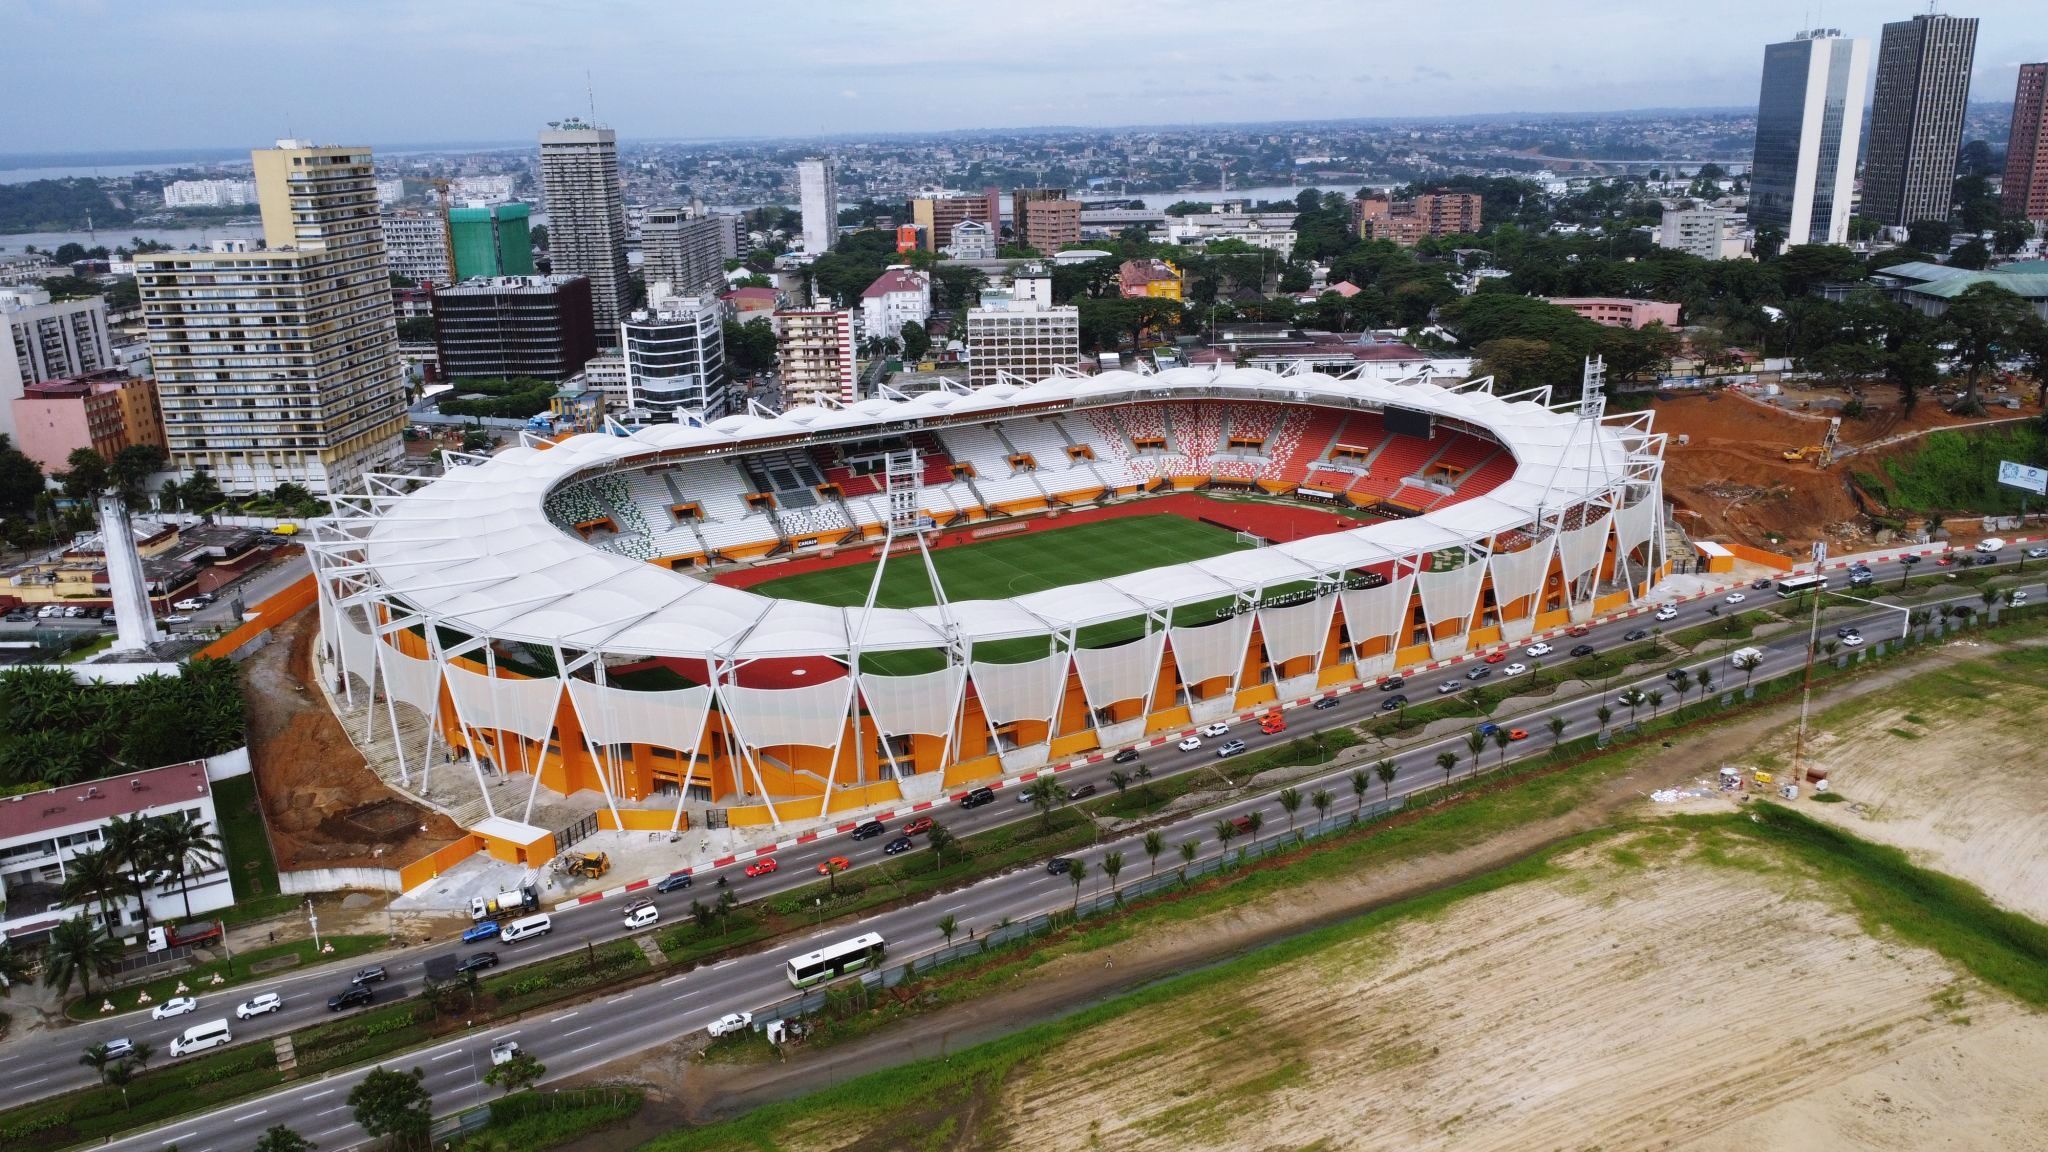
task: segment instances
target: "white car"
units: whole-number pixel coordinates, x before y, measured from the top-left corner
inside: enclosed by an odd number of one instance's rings
[[[187,598],[173,603],[174,610],[181,612],[197,611],[206,606],[201,600]]]
[[[263,993],[244,1002],[237,1007],[236,1014],[238,1018],[246,1020],[259,1015],[280,1011],[282,1004],[281,996],[275,993]]]
[[[1229,734],[1230,728],[1227,723],[1218,722],[1205,725],[1199,730],[1201,735],[1207,737],[1219,737]]]
[[[2031,546],[2025,550],[2024,554],[2026,558],[2040,559],[2041,558],[2048,558],[2048,546]]]
[[[1995,553],[2002,549],[2006,543],[2004,539],[1996,537],[1982,539],[1976,546],[1976,551],[1980,553]]]
[[[508,1039],[499,1042],[490,1048],[490,1055],[493,1066],[499,1066],[510,1062],[521,1052],[516,1040]]]
[[[1554,650],[1552,646],[1546,642],[1539,642],[1525,649],[1525,655],[1534,658],[1550,655]]]
[[[1669,621],[1675,619],[1678,614],[1677,609],[1667,606],[1659,609],[1654,615],[1654,619],[1658,621]]]
[[[751,1027],[753,1016],[751,1012],[741,1012],[728,1014],[708,1024],[706,1032],[715,1039],[732,1033],[745,1031]]]
[[[171,625],[189,623],[191,618],[189,616],[180,614],[174,614],[163,617],[160,622],[167,625]]]
[[[1196,750],[1202,747],[1202,740],[1197,736],[1189,736],[1178,742],[1177,748],[1182,751],[1189,751]]]
[[[624,912],[624,927],[629,930],[655,925],[659,920],[659,910],[651,900],[639,900],[627,906]]]
[[[1505,666],[1502,671],[1504,676],[1509,677],[1518,676],[1527,673],[1529,670],[1528,666],[1519,662],[1514,662]]]
[[[2023,604],[2027,601],[2028,595],[2024,590],[2017,590],[2009,594],[2007,601],[2008,605],[2015,606]]]
[[[1730,604],[1738,604],[1746,601],[1746,594],[1742,592],[1739,591],[1731,593],[1724,597],[1724,602]]]
[[[198,1006],[197,999],[190,997],[173,997],[155,1006],[151,1012],[152,1019],[161,1020],[193,1012]]]
[[[1841,642],[1844,646],[1853,648],[1863,645],[1866,639],[1859,634],[1852,634],[1841,639]]]
[[[1449,694],[1457,692],[1463,688],[1463,684],[1459,681],[1455,680],[1451,680],[1438,683],[1437,690],[1439,694]]]

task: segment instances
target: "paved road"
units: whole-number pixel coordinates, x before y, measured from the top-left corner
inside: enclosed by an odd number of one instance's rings
[[[944,944],[935,923],[951,913],[961,930],[1064,907],[1074,897],[1071,882],[1032,865],[953,891],[614,996],[512,1022],[389,1061],[394,1066],[425,1068],[440,1112],[454,1111],[495,1094],[476,1087],[491,1044],[511,1035],[548,1067],[550,1079],[584,1071],[685,1036],[726,1012],[765,1006],[792,994],[782,971],[785,961],[827,942],[869,931],[882,933],[897,961]],[[167,1055],[169,1038],[191,1022],[231,1015],[235,1001],[259,991],[280,991],[286,1010],[236,1027],[238,1043],[326,1018],[325,996],[345,984],[348,973],[315,971],[202,997],[200,1011],[180,1020],[152,1023],[140,1012],[26,1040],[0,1054],[0,1082],[46,1094],[85,1080],[72,1066],[78,1050],[114,1035],[148,1039]],[[361,1138],[338,1103],[362,1073],[353,1070],[119,1142],[116,1147],[157,1148],[172,1140],[185,1152],[247,1148],[266,1125],[285,1119],[326,1148],[339,1148]],[[743,899],[752,900],[815,881],[818,860],[844,854],[858,867],[883,863],[882,838],[859,842],[836,834],[777,853],[779,873],[749,880],[736,867],[724,870]],[[1628,688],[1670,688],[1660,672],[1502,719],[1533,737],[1509,748],[1509,759],[1547,750],[1549,718],[1564,717],[1574,738],[1598,729],[1597,710],[1605,700],[1624,723],[1628,708],[1615,702]],[[506,965],[558,955],[623,934],[618,900],[554,912],[554,933],[535,941],[495,946]],[[1267,830],[1287,827],[1276,790],[1162,826],[1169,844],[1199,836],[1204,860],[1218,854],[1213,821],[1260,810]],[[1470,761],[1461,732],[1399,751],[1392,795],[1405,795],[1443,782],[1436,754],[1456,751],[1463,772]],[[1290,733],[1268,738],[1243,723],[1231,734],[1253,745],[1369,718],[1385,697],[1369,690],[1345,695],[1335,709],[1293,711]],[[1004,791],[997,802],[975,810],[933,810],[961,835],[1035,814]],[[1872,641],[1898,636],[1899,612],[1846,605],[1825,612],[1823,637],[1852,622]],[[477,950],[446,943],[405,951],[386,961],[393,982],[378,987],[380,1003],[416,984],[427,956]],[[1806,635],[1794,630],[1768,643],[1756,680],[1795,674],[1803,664]],[[1214,742],[1194,753],[1163,745],[1143,757],[1156,776],[1168,775],[1213,761]],[[1138,835],[1077,852],[1099,879],[1101,854],[1121,849],[1131,875],[1146,865]],[[1324,787],[1340,798],[1338,812],[1351,797],[1348,767],[1293,783],[1307,796]],[[1602,624],[1580,642],[1609,648],[1628,630],[1651,626],[1648,615]],[[1684,604],[1666,630],[1707,622],[1711,606],[1734,612],[1717,597]],[[686,913],[691,898],[716,889],[707,878],[697,889],[652,897],[670,921]],[[1739,686],[1725,654],[1688,663],[1689,667],[1713,666],[1720,689]],[[1408,691],[1420,704],[1437,679],[1457,676],[1464,667],[1410,679]],[[1109,763],[1060,774],[1068,786],[1106,779]],[[1901,570],[1881,565],[1878,591]],[[1976,591],[1959,591],[1953,601],[1978,606]],[[2029,597],[2038,602],[2048,589],[2028,584]],[[1776,598],[1768,591],[1746,591],[1754,601]],[[1920,571],[1942,571],[1930,560]]]

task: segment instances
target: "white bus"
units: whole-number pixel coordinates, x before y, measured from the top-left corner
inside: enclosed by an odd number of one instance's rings
[[[792,959],[787,964],[787,977],[793,986],[803,988],[834,979],[877,963],[885,952],[885,941],[878,933],[867,933]]]
[[[1826,588],[1829,582],[1828,576],[1820,573],[1814,573],[1787,577],[1777,582],[1776,588],[1780,597],[1791,598],[1802,593]]]

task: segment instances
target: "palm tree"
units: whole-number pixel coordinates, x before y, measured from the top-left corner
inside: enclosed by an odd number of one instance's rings
[[[1630,711],[1630,723],[1635,724],[1639,707],[1648,701],[1641,689],[1631,688],[1623,692],[1618,698],[1618,702],[1628,707]]]
[[[936,925],[937,930],[943,935],[949,948],[958,926],[955,916],[948,914],[940,919]]]
[[[82,917],[72,917],[61,922],[50,932],[44,955],[44,984],[65,995],[76,982],[85,996],[91,995],[93,978],[111,974],[120,958],[121,947],[96,925]]]
[[[1561,744],[1561,738],[1568,724],[1562,716],[1554,716],[1548,721],[1548,726],[1553,736],[1553,751],[1557,750]]]
[[[222,860],[220,839],[202,823],[187,812],[179,812],[155,818],[153,840],[157,856],[165,873],[177,882],[184,901],[186,918],[190,919],[189,877],[218,864]]]
[[[1366,769],[1357,769],[1352,772],[1349,778],[1355,801],[1354,822],[1362,813],[1363,797],[1369,790],[1370,778]]]
[[[1735,657],[1734,666],[1745,674],[1745,692],[1749,690],[1750,682],[1754,672],[1762,663],[1762,657],[1758,654],[1751,653]]]
[[[1506,752],[1512,739],[1510,732],[1504,728],[1497,728],[1493,734],[1493,739],[1498,751],[1498,757],[1497,768],[1504,768]]]
[[[1120,904],[1120,892],[1118,888],[1118,878],[1124,864],[1124,854],[1120,850],[1106,853],[1102,860],[1102,867],[1112,887],[1113,898]]]
[[[1053,826],[1052,815],[1054,810],[1064,799],[1064,793],[1057,781],[1051,775],[1044,775],[1035,780],[1027,789],[1025,793],[1033,807],[1040,813],[1043,831],[1050,832]]]
[[[1672,677],[1672,681],[1678,693],[1679,708],[1683,709],[1685,696],[1692,686],[1694,678],[1691,671],[1683,668],[1677,670],[1676,674]]]
[[[1390,802],[1390,790],[1391,784],[1398,776],[1398,766],[1392,758],[1382,759],[1376,763],[1374,770],[1383,787],[1383,802]]]
[[[1474,775],[1480,770],[1480,757],[1486,744],[1486,734],[1475,729],[1467,736],[1467,745],[1474,763]]]
[[[1068,874],[1074,889],[1073,913],[1078,918],[1078,901],[1082,886],[1087,874],[1087,867],[1084,860],[1076,858],[1070,861]]]
[[[157,873],[151,822],[146,818],[125,818],[116,816],[110,819],[104,830],[103,844],[108,855],[130,871],[130,888],[136,893],[143,926],[146,933],[150,918],[147,894],[150,883]]]
[[[1980,598],[1988,614],[1999,602],[2001,595],[2001,590],[1990,587],[1986,587],[1980,590]]]
[[[1311,797],[1311,803],[1318,813],[1318,827],[1319,835],[1327,820],[1328,812],[1334,801],[1333,795],[1326,789],[1318,789]]]
[[[1181,883],[1185,885],[1187,881],[1187,870],[1198,856],[1200,839],[1196,837],[1191,837],[1180,842],[1178,850],[1182,860],[1182,864],[1179,871]]]
[[[1156,877],[1156,865],[1157,859],[1164,849],[1164,840],[1163,833],[1155,829],[1147,832],[1143,839],[1143,848],[1148,857],[1150,865],[1148,879]]]
[[[80,1064],[92,1068],[98,1078],[105,1082],[107,1071],[116,1062],[116,1058],[111,1055],[105,1043],[99,1043],[85,1049],[79,1059]]]
[[[1257,847],[1258,837],[1264,821],[1263,812],[1256,808],[1246,814],[1245,818],[1252,840],[1253,847]]]
[[[1648,694],[1648,699],[1653,709],[1653,720],[1659,715],[1664,694],[1661,689],[1652,689]]]
[[[1228,819],[1218,819],[1212,827],[1218,840],[1222,854],[1227,858],[1228,852],[1228,845],[1238,832],[1235,822]]]
[[[118,927],[122,916],[114,895],[123,892],[129,882],[118,860],[106,849],[82,850],[65,862],[61,901],[68,906],[94,905],[93,922],[107,924],[110,930]]]
[[[0,997],[10,996],[14,987],[31,980],[34,964],[31,957],[13,947],[11,943],[0,941]]]
[[[1600,732],[1604,734],[1612,719],[1613,715],[1612,709],[1603,703],[1596,710],[1596,715],[1599,722]]]
[[[1298,789],[1291,786],[1282,790],[1279,795],[1279,800],[1287,816],[1290,836],[1294,831],[1296,816],[1303,799],[1302,795]]]
[[[1714,686],[1714,675],[1710,668],[1700,668],[1695,675],[1703,704]]]
[[[839,863],[837,858],[829,858],[820,865],[828,880],[828,894],[836,896],[836,878],[843,866]]]
[[[103,1072],[103,1079],[109,1085],[117,1088],[123,1097],[124,1109],[131,1107],[127,1088],[137,1073],[136,1068],[125,1060],[112,1065]]]
[[[928,850],[934,861],[934,871],[944,867],[946,855],[957,846],[957,838],[941,823],[934,822],[926,832]]]
[[[1445,775],[1445,781],[1446,787],[1450,782],[1452,773],[1458,760],[1457,754],[1447,750],[1438,754],[1435,761]]]

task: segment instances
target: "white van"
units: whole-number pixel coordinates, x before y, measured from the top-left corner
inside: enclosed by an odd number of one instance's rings
[[[1765,654],[1761,648],[1751,646],[1737,649],[1730,653],[1729,664],[1739,669],[1750,662],[1752,658],[1760,662]]]
[[[552,927],[551,917],[546,914],[538,914],[513,921],[506,925],[501,933],[501,939],[506,942],[515,942],[531,937],[541,936],[550,932]]]
[[[625,908],[624,927],[629,930],[655,925],[659,922],[659,910],[651,900],[640,900]]]
[[[170,1046],[171,1056],[177,1057],[227,1044],[233,1040],[227,1019],[216,1020],[194,1025],[186,1029],[182,1035],[173,1039]]]

